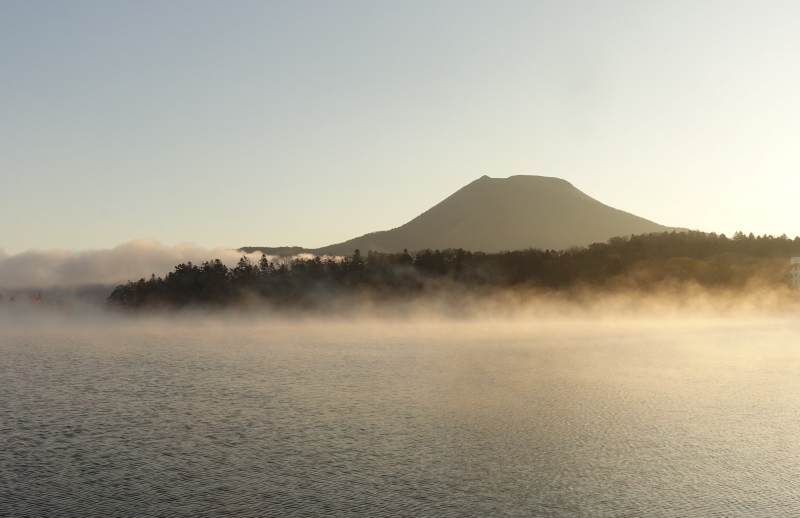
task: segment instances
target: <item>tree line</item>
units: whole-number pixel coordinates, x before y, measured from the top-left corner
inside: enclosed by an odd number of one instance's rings
[[[235,267],[229,268],[218,259],[197,264],[181,263],[163,277],[152,276],[118,286],[107,299],[107,306],[121,308],[215,306],[264,301],[280,306],[313,306],[315,302],[332,295],[366,293],[377,298],[412,297],[451,287],[492,289],[531,288],[546,290],[562,290],[580,286],[598,289],[654,289],[665,284],[693,283],[710,288],[743,289],[755,282],[774,287],[786,284],[788,258],[800,255],[800,238],[746,235],[739,231],[731,237],[720,234],[689,231],[656,233],[613,238],[607,242],[559,251],[534,249],[489,253],[452,249],[394,253],[370,252],[363,256],[358,249],[348,257],[279,257],[270,259],[265,254],[255,263],[243,255]]]

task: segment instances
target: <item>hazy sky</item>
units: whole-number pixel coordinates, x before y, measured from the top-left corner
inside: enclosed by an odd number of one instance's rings
[[[719,232],[800,233],[800,2],[643,2],[497,2],[380,2],[224,1],[40,2],[4,0],[0,5],[0,246],[9,254],[32,248],[99,249],[149,236],[167,244],[190,241],[202,246],[287,245],[318,246],[401,225],[477,177],[528,174],[562,177],[602,202],[664,224]]]

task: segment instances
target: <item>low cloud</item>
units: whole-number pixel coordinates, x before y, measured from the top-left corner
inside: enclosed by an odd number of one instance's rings
[[[244,254],[232,249],[207,249],[188,243],[166,246],[153,239],[139,239],[108,249],[82,251],[54,250],[31,250],[10,256],[0,248],[0,289],[33,289],[68,288],[89,285],[107,285],[120,284],[152,275],[162,276],[173,269],[176,264],[188,262],[199,263],[213,259],[219,259],[229,266],[234,265]],[[250,254],[251,259],[258,259],[261,254]]]

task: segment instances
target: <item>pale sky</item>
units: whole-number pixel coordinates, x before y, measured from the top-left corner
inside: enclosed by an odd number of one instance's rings
[[[205,247],[327,245],[370,232],[399,226],[480,176],[540,175],[561,177],[604,203],[663,224],[719,232],[800,233],[800,2],[662,1],[568,2],[292,1],[40,2],[4,0],[0,5],[0,248],[11,254],[30,249],[93,249],[148,237],[169,245],[189,241]]]

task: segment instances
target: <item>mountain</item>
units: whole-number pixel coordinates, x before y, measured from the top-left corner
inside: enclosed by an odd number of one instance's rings
[[[384,252],[416,251],[427,248],[433,249],[460,248],[473,251],[492,252],[533,248],[560,250],[574,246],[584,246],[597,242],[605,242],[612,237],[675,230],[637,216],[605,205],[583,193],[565,180],[540,176],[514,176],[504,179],[484,176],[467,185],[427,211],[402,226],[390,230],[371,233],[340,243],[316,249],[290,248],[294,251],[302,251],[322,255],[350,255],[356,248],[365,254],[369,249]],[[267,253],[279,253],[280,248],[244,247],[242,251],[263,251]]]

